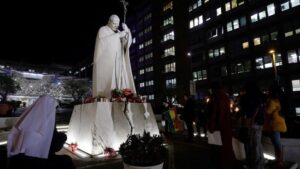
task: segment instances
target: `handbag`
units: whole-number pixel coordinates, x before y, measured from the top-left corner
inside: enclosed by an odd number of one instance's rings
[[[214,131],[213,133],[209,132],[207,132],[208,142],[208,144],[216,145],[220,145],[221,147],[222,143],[221,135],[220,131]]]
[[[246,158],[246,156],[244,144],[237,139],[233,137],[232,140],[232,145],[234,154],[237,160],[245,160]]]

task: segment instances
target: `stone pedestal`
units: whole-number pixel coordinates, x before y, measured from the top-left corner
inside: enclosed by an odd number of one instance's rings
[[[142,134],[144,130],[148,131],[152,134],[159,134],[159,132],[155,117],[151,105],[148,103],[128,103],[128,108],[127,117],[125,116],[124,112],[125,102],[96,102],[94,103],[83,104],[75,106],[70,120],[69,128],[67,134],[68,138],[67,142],[68,144],[75,143],[77,144],[77,148],[91,155],[95,155],[102,154],[105,148],[111,147],[115,150],[119,149],[120,144],[126,141],[127,137],[130,133],[130,123],[133,127],[133,134]]]

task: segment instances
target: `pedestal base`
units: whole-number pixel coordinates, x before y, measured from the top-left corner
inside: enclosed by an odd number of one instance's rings
[[[75,106],[70,120],[69,128],[67,134],[68,138],[67,142],[68,144],[75,143],[77,144],[77,148],[91,155],[95,155],[102,154],[105,148],[111,147],[115,150],[119,149],[120,144],[126,141],[127,137],[130,133],[130,124],[123,112],[124,111],[125,103],[123,102],[97,102],[93,103],[83,104]],[[151,105],[148,103],[128,103],[128,115],[131,122],[133,126],[133,134],[142,134],[144,130],[148,131],[152,134],[159,134],[159,131]],[[146,118],[145,114],[150,115]]]

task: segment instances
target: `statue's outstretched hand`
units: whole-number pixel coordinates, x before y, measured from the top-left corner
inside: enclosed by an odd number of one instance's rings
[[[125,30],[123,31],[122,31],[118,33],[120,37],[121,38],[125,37],[127,33]]]
[[[122,23],[122,29],[127,32],[131,32],[130,31],[126,24],[124,23]]]

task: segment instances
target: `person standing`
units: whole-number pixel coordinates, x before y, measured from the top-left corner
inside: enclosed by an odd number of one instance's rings
[[[93,96],[96,97],[98,96],[107,98],[111,98],[111,93],[113,89],[121,89],[130,88],[135,94],[136,91],[133,79],[130,61],[129,54],[129,48],[132,42],[131,32],[130,31],[125,23],[122,24],[123,31],[118,30],[120,20],[117,15],[111,15],[107,25],[101,27],[98,32],[96,39],[94,54],[93,69]]]
[[[265,118],[265,122],[264,129],[269,132],[269,136],[271,140],[274,147],[276,160],[276,165],[281,166],[283,165],[283,155],[281,143],[280,138],[280,133],[286,132],[287,131],[287,127],[285,121],[285,120],[281,113],[280,114],[281,110],[280,94],[283,93],[280,87],[277,83],[274,83],[274,84],[270,86],[267,100],[266,105]]]
[[[8,136],[7,146],[8,164],[8,169],[17,169],[21,168],[40,169],[42,168],[47,169],[51,169],[55,168],[60,169],[75,169],[72,160],[69,156],[65,155],[56,155],[55,152],[58,152],[63,146],[67,138],[65,134],[57,132],[55,125],[55,118],[56,108],[58,104],[54,97],[45,95],[40,97],[29,107],[23,112],[19,119],[13,127]]]
[[[193,125],[193,121],[195,117],[195,100],[188,94],[184,94],[183,115],[183,119],[185,122],[187,127],[188,133],[188,137],[186,141],[191,142],[193,141],[193,132],[194,134]]]
[[[264,115],[265,101],[264,97],[262,93],[254,82],[247,82],[244,87],[244,91],[245,93],[241,96],[240,101],[240,110],[242,118],[243,124],[245,130],[241,130],[239,135],[243,135],[242,141],[244,142],[246,155],[246,160],[247,164],[250,169],[264,169],[264,163],[263,150],[261,141],[262,137],[262,131],[264,123]]]
[[[228,96],[225,92],[221,84],[217,82],[213,82],[210,87],[211,91],[210,99],[207,106],[208,115],[207,124],[207,128],[210,133],[212,133],[215,131],[220,131],[221,138],[222,142],[222,146],[216,145],[211,145],[212,153],[212,165],[217,165],[216,167],[219,169],[230,169],[234,168],[235,163],[235,159],[232,146],[232,131],[230,115],[230,100]]]

